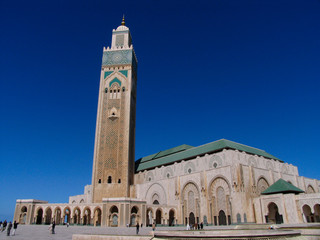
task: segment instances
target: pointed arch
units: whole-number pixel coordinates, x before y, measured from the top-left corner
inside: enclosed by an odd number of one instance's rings
[[[309,194],[315,193],[315,191],[312,185],[310,183],[307,187],[307,189],[306,193]]]
[[[88,206],[84,208],[82,212],[83,212],[83,225],[90,225],[91,223],[91,211],[90,206],[89,208]]]
[[[264,191],[270,186],[268,182],[264,176],[260,176],[258,179],[257,183],[256,187],[257,185],[257,191],[256,191],[258,195],[262,194],[260,193]]]
[[[49,207],[47,207],[45,211],[45,224],[51,224],[52,216],[52,209]]]
[[[61,208],[57,206],[54,210],[54,218],[55,224],[59,225],[60,223],[61,225],[61,215],[62,213]]]
[[[36,224],[42,224],[43,220],[43,211],[42,207],[39,207],[36,211]]]
[[[70,207],[66,206],[63,210],[63,215],[64,223],[70,223],[71,217],[71,211]]]
[[[192,181],[188,181],[184,186],[182,191],[182,195],[181,199],[182,203],[182,215],[186,225],[187,223],[191,223],[194,221],[197,223],[199,223],[201,209],[200,204],[200,193],[199,188],[196,183]]]
[[[94,226],[101,226],[101,220],[102,212],[100,207],[96,207],[96,209],[95,207],[93,211],[94,217],[94,221],[93,219],[94,223]]]
[[[146,192],[145,199],[146,199],[148,204],[153,204],[152,198],[156,193],[159,198],[160,199],[157,199],[160,204],[167,204],[167,199],[166,192],[163,186],[159,183],[153,183],[148,189]]]
[[[209,202],[209,210],[211,217],[211,222],[215,224],[216,225],[222,225],[231,224],[231,208],[232,208],[230,199],[231,191],[231,186],[227,179],[226,180],[223,176],[219,175],[213,179],[212,180],[209,186],[208,196]]]

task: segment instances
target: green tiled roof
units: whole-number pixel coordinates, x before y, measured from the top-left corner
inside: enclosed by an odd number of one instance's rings
[[[290,183],[280,178],[280,179],[273,184],[260,194],[266,195],[270,194],[285,193],[293,193],[297,194],[299,193],[303,193],[304,191],[296,187]]]
[[[197,147],[193,147],[188,145],[183,145],[153,154],[149,156],[140,159],[136,161],[135,166],[136,172],[154,168],[159,166],[171,164],[175,162],[190,159],[195,157],[204,155],[208,153],[216,152],[220,151],[224,149],[232,149],[236,150],[243,151],[250,154],[261,156],[271,159],[277,160],[281,162],[284,162],[272,155],[262,150],[234,142],[224,139],[216,141],[203,145]]]
[[[192,148],[193,148],[193,146],[187,145],[183,144],[185,145],[182,145],[172,148],[169,149],[164,151],[161,151],[157,153],[144,157],[141,160],[141,162],[145,162],[159,158],[163,157],[179,152]]]

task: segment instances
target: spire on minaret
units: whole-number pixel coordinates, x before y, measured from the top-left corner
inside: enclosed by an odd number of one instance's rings
[[[123,13],[123,17],[122,20],[121,25],[125,26],[125,18]]]

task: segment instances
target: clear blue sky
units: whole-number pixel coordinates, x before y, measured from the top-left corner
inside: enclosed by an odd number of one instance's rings
[[[286,162],[298,166],[300,175],[320,179],[319,163],[320,83],[320,0],[262,0],[154,1],[19,1],[1,0],[0,5],[0,69],[1,90],[0,147],[1,174],[0,181],[0,220],[12,217],[16,198],[31,198],[56,202],[67,202],[70,195],[82,194],[84,185],[91,183],[97,99],[103,46],[110,46],[112,29],[121,24],[122,13],[126,14],[126,25],[130,28],[138,61],[138,79],[136,133],[136,159],[169,148],[182,144],[197,146],[223,138],[265,150]]]

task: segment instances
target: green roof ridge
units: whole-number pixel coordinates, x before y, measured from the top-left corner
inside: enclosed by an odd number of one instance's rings
[[[266,195],[270,194],[285,193],[283,194],[289,193],[293,193],[297,194],[299,193],[303,193],[304,191],[295,186],[290,183],[286,181],[281,178],[278,180],[264,191],[260,194]]]
[[[199,147],[194,147],[187,145],[181,145],[177,147],[166,150],[161,152],[156,153],[140,159],[136,163],[136,171],[141,171],[154,168],[159,166],[171,164],[175,162],[189,159],[198,156],[204,155],[212,152],[216,152],[222,149],[233,149],[246,152],[250,154],[261,156],[271,159],[277,160],[281,162],[284,162],[272,155],[264,151],[257,148],[250,147],[246,145],[237,143],[229,140],[224,139],[220,139],[213,142],[198,146]],[[178,149],[183,146],[188,146],[180,151],[171,151],[174,149]]]
[[[177,146],[166,150],[160,151],[154,154],[149,155],[145,157],[141,158],[140,162],[143,163],[159,158],[167,156],[173,154],[193,148],[194,147],[186,144],[182,144],[182,145]]]

